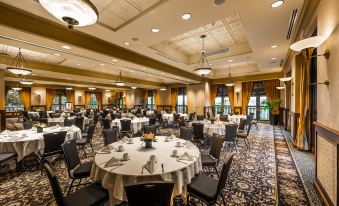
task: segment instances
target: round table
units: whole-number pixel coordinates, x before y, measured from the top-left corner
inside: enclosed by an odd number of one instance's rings
[[[173,117],[173,113],[169,114],[168,113],[164,113],[163,115],[162,113],[162,117],[163,119],[169,121],[167,122],[172,122],[174,118]],[[180,116],[181,118],[183,116],[186,121],[188,119],[188,115],[184,113],[178,113]]]
[[[168,142],[165,142],[165,136],[157,136],[157,142],[153,142],[154,149],[150,149],[146,150],[141,144],[142,142],[139,137],[133,138],[134,142],[133,144],[118,142],[111,144],[112,148],[118,148],[119,145],[123,145],[125,149],[122,153],[115,150],[111,150],[111,154],[103,154],[97,153],[95,157],[95,162],[92,167],[91,173],[91,177],[93,180],[101,182],[103,187],[109,190],[110,198],[110,206],[125,200],[127,200],[124,190],[124,185],[154,181],[173,181],[175,184],[173,192],[174,196],[181,194],[186,195],[186,185],[190,183],[194,175],[202,171],[202,168],[200,152],[198,148],[192,144],[188,147],[183,145],[188,141],[176,138]],[[124,161],[124,165],[117,167],[112,167],[104,168],[104,163],[114,157],[122,160],[123,153],[128,153],[130,157],[130,160]],[[158,165],[155,171],[151,175],[146,169],[142,169],[151,155],[155,155],[157,158]],[[169,156],[174,149],[178,151],[178,155],[181,155],[187,152],[193,157],[194,161],[177,161],[177,158]],[[182,142],[182,147],[177,147],[175,146],[178,141]],[[162,170],[161,164],[164,164],[164,173]]]
[[[60,126],[64,126],[64,119],[66,118],[61,117],[59,118],[49,118],[48,121],[48,126],[50,127],[58,125]],[[86,124],[87,125],[88,125],[91,119],[86,117],[84,117],[83,126],[84,129]],[[68,117],[68,119],[75,119],[75,117]]]
[[[190,127],[192,124],[193,123],[199,123],[204,124],[204,126],[203,130],[204,134],[206,134],[210,136],[213,136],[213,133],[224,136],[226,131],[226,125],[231,124],[233,124],[233,122],[231,122],[215,121],[212,125],[211,121],[207,120],[203,120],[205,121],[195,121],[190,123]]]
[[[134,133],[137,133],[140,129],[141,131],[144,125],[148,125],[149,123],[149,118],[144,117],[142,118],[137,118],[131,119],[131,126],[132,128]],[[115,126],[119,127],[120,130],[121,128],[121,124],[120,119],[114,119],[112,122],[111,126]],[[124,119],[128,119],[130,118],[126,118]]]
[[[239,124],[240,123],[240,119],[242,118],[246,119],[246,116],[244,115],[231,115],[233,116],[228,115],[228,120],[234,123]],[[216,114],[216,118],[219,118],[220,117],[219,113],[217,116]]]
[[[37,154],[38,150],[44,147],[43,134],[46,133],[50,133],[64,131],[68,131],[66,136],[65,141],[72,139],[80,139],[82,138],[81,134],[81,130],[75,126],[70,127],[50,127],[44,128],[43,133],[37,133],[35,128],[28,130],[8,131],[7,130],[1,133],[0,134],[0,152],[16,152],[18,155],[18,162],[24,157],[32,153]]]

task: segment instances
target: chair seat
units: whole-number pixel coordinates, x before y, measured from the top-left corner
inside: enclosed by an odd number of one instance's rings
[[[88,162],[81,164],[79,167],[74,170],[73,175],[74,177],[78,178],[85,177],[89,177],[90,175],[91,170],[93,162]]]
[[[82,138],[85,138],[89,135],[86,133],[82,133],[81,136],[82,134]]]
[[[236,133],[236,137],[243,138],[247,138],[247,134],[246,133],[238,132]]]
[[[87,139],[85,138],[81,138],[83,139],[77,139],[76,142],[77,145],[85,145],[87,143]]]
[[[5,162],[9,160],[17,157],[17,154],[15,153],[0,153],[0,163],[1,163]]]
[[[64,202],[66,206],[91,206],[98,205],[108,200],[108,196],[107,191],[98,184],[96,183],[80,189],[74,193],[71,194],[65,197],[64,198]]]
[[[206,155],[201,155],[202,166],[215,166],[216,164],[216,160],[211,157],[212,156]]]
[[[131,130],[126,130],[124,131],[122,130],[119,132],[124,133],[129,133],[133,131]]]
[[[214,179],[202,174],[200,174],[198,175],[192,179],[192,182],[187,186],[187,190],[189,194],[190,193],[202,199],[207,201],[207,202],[211,203],[216,199],[217,193],[218,180]]]

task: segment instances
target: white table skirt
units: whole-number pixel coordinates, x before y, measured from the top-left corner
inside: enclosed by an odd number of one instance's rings
[[[149,123],[149,118],[135,118],[131,120],[131,126],[132,128],[134,133],[137,133],[140,129],[141,131],[144,125],[148,125]],[[112,122],[111,126],[118,126],[120,130],[121,128],[121,124],[120,119],[114,119]]]
[[[44,128],[44,133],[36,133],[36,129],[26,130],[22,130],[11,132],[10,131],[10,135],[6,134],[7,131],[0,133],[0,152],[16,152],[18,155],[18,161],[22,160],[22,158],[32,153],[37,154],[38,150],[44,147],[43,134],[45,133],[49,133],[63,131],[68,131],[66,136],[65,141],[72,139],[80,139],[82,138],[80,129],[75,126],[71,127],[60,127],[58,128],[54,127]],[[21,136],[26,133],[26,137]]]
[[[190,123],[190,126],[192,126],[192,123],[200,123],[204,124],[203,132],[208,135],[211,136],[213,135],[213,133],[224,136],[226,131],[226,125],[231,124],[233,124],[233,122],[227,122],[217,121],[212,124],[211,125],[211,121],[207,120],[202,120],[204,121],[195,121]]]
[[[165,136],[157,136],[158,142],[153,142],[154,150],[145,151],[143,150],[139,151],[141,144],[140,138],[134,138],[134,144],[129,144],[118,142],[112,144],[113,147],[117,147],[123,143],[125,150],[124,152],[116,152],[112,151],[112,154],[97,154],[95,157],[95,164],[93,164],[91,172],[91,178],[95,181],[100,181],[103,187],[109,190],[110,198],[110,205],[114,205],[122,201],[128,201],[124,189],[124,185],[154,181],[173,181],[175,184],[173,192],[173,195],[179,195],[181,194],[186,195],[186,186],[190,183],[192,178],[198,173],[202,171],[202,166],[200,153],[198,148],[195,146],[189,148],[183,147],[178,148],[174,146],[178,140],[183,143],[187,142],[185,140],[177,139],[168,142],[164,142]],[[102,163],[108,161],[111,157],[122,158],[123,153],[128,152],[131,158],[131,159],[122,166],[111,171],[112,168],[104,168]],[[156,155],[158,162],[158,166],[154,173],[150,174],[145,168],[141,175],[142,167],[149,159],[151,155]],[[176,158],[171,157],[170,155],[175,148],[178,152],[178,155],[182,155],[186,151],[190,153],[194,157],[194,161],[184,161],[188,163],[186,164],[176,161]],[[164,164],[164,171],[162,173],[161,164]]]

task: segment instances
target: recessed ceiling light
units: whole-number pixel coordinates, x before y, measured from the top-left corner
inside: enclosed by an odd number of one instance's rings
[[[153,28],[150,30],[154,33],[156,33],[160,32],[160,29],[159,28]]]
[[[276,1],[271,4],[271,8],[276,8],[281,6],[284,2],[284,0],[278,0]]]
[[[56,56],[61,56],[61,54],[57,53],[53,54]]]
[[[147,68],[144,67],[141,69],[145,70]]]
[[[72,90],[74,88],[70,87],[66,87],[66,90]]]
[[[112,91],[107,89],[104,91],[108,92]]]
[[[279,46],[277,45],[273,45],[271,46],[272,50],[273,48],[277,48]]]
[[[82,64],[78,63],[77,66],[80,66]]]
[[[132,89],[136,89],[138,87],[134,86],[131,86]]]
[[[274,60],[277,58],[273,57],[270,59]]]
[[[131,70],[129,70],[130,73],[131,71],[131,73],[135,71]]]
[[[161,74],[163,75],[165,73],[162,72]]]
[[[229,60],[227,61],[229,62],[233,62],[233,60],[231,59]]]
[[[115,59],[112,59],[113,62],[117,62],[119,60]]]
[[[101,63],[100,66],[105,66],[105,64],[103,63]]]
[[[183,14],[182,14],[181,18],[184,20],[188,20],[193,16],[189,13],[185,13]]]
[[[126,42],[123,43],[124,45],[129,46],[130,44],[130,43],[126,41]]]
[[[37,74],[32,73],[31,75],[33,76],[37,76]]]
[[[71,49],[71,47],[66,45],[63,45],[62,48],[70,50],[68,49]]]

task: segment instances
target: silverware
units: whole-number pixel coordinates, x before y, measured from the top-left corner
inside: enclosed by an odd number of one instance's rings
[[[121,165],[117,165],[113,167],[110,171],[114,171],[113,170],[118,168],[122,166],[123,165],[125,164],[119,164]]]
[[[188,163],[181,161],[177,159],[176,161],[181,163],[188,164]]]
[[[104,162],[97,164],[100,165],[107,163],[109,161],[106,161]]]

